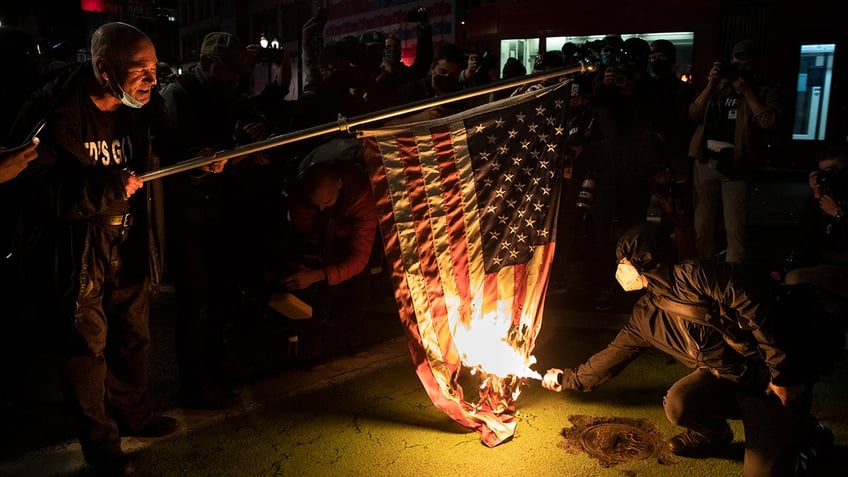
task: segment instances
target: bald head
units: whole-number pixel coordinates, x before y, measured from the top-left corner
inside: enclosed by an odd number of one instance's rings
[[[122,22],[113,22],[102,25],[94,32],[91,39],[91,45],[92,63],[100,59],[104,59],[117,66],[122,61],[139,49],[152,44],[148,36],[140,30],[133,26]]]
[[[113,22],[102,25],[93,33],[91,40],[91,61],[97,81],[117,102],[109,100],[108,96],[100,95],[106,104],[99,103],[97,98],[93,97],[99,108],[114,109],[122,103],[132,107],[140,107],[149,101],[152,88],[156,81],[156,70],[158,62],[154,45],[148,36],[134,26],[120,22]]]

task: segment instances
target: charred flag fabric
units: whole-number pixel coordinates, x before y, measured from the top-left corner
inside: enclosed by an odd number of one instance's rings
[[[376,197],[385,253],[392,270],[394,293],[417,373],[433,403],[458,423],[481,432],[481,440],[491,448],[514,436],[514,401],[526,377],[536,374],[530,367],[535,361],[532,353],[541,325],[545,294],[553,255],[562,175],[563,121],[566,98],[563,86],[553,86],[482,106],[449,117],[358,133]],[[468,401],[462,384],[475,379],[483,382],[471,389],[480,396]]]

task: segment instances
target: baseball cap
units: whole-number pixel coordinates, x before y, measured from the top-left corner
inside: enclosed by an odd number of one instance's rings
[[[246,48],[242,42],[235,36],[226,32],[211,32],[204,37],[200,52],[200,56],[206,56],[218,59],[224,65],[234,71],[243,74],[247,72],[247,57]]]
[[[663,39],[657,39],[650,44],[650,49],[651,53],[658,52],[663,53],[672,61],[676,61],[676,47],[671,41]]]
[[[359,42],[366,46],[379,45],[384,45],[386,37],[382,32],[374,30],[370,30],[372,31],[367,31],[361,34]]]
[[[757,51],[756,46],[752,40],[742,40],[734,45],[732,49],[732,56],[735,57],[740,55],[757,56]]]

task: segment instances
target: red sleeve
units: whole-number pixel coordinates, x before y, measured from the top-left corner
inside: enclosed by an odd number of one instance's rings
[[[350,255],[337,264],[326,266],[324,270],[329,285],[335,285],[360,273],[366,266],[370,257],[378,223],[375,200],[369,182],[365,181],[346,181],[345,185],[351,186],[348,203],[344,206],[344,214],[352,218],[351,249]]]

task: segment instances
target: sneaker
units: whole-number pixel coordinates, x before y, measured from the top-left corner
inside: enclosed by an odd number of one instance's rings
[[[115,453],[101,454],[87,459],[88,464],[92,467],[96,476],[109,477],[127,477],[135,474],[136,468],[130,456],[122,452],[113,452]]]
[[[167,416],[154,414],[140,425],[133,427],[123,427],[119,428],[120,436],[143,437],[148,437],[152,438],[159,437],[163,437],[174,433],[178,427],[178,420]]]
[[[707,457],[713,455],[718,451],[728,447],[733,440],[733,433],[729,426],[727,426],[718,437],[710,437],[703,434],[692,431],[688,429],[681,433],[671,438],[668,442],[668,447],[672,453],[679,456],[692,457]]]

